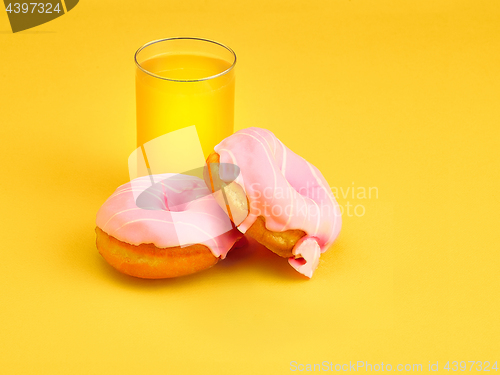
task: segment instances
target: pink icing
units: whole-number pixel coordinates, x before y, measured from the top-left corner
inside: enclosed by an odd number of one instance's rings
[[[160,248],[188,246],[194,243],[188,239],[203,238],[199,243],[206,245],[216,257],[224,258],[233,245],[241,236],[238,230],[232,227],[227,216],[215,200],[202,179],[190,176],[177,174],[154,175],[154,181],[162,181],[151,195],[147,205],[153,209],[144,209],[137,206],[135,198],[148,189],[147,194],[151,189],[152,184],[149,176],[137,178],[117,188],[101,207],[97,213],[96,224],[101,230],[123,242],[135,245],[146,243],[151,243]]]
[[[339,234],[341,226],[341,216],[339,207],[328,184],[318,169],[286,147],[273,133],[265,129],[253,127],[241,130],[228,137],[215,147],[215,151],[220,155],[220,163],[234,163],[242,170],[235,182],[243,187],[250,204],[248,216],[237,226],[244,234],[260,215],[265,216],[267,229],[280,232],[292,229],[300,229],[306,233],[306,237],[297,242],[292,252],[296,256],[289,259],[289,263],[299,272],[307,276],[311,277],[319,262],[319,256],[331,246]],[[220,169],[220,178],[224,180],[224,170]]]

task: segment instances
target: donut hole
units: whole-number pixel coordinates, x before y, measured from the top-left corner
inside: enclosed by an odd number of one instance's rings
[[[163,210],[168,211],[169,207],[168,202],[161,183],[157,183],[146,189],[137,197],[136,202],[137,207],[147,210]]]
[[[163,180],[155,183],[141,192],[136,201],[137,207],[147,210],[160,210],[174,212],[180,212],[188,210],[191,203],[205,197],[211,193],[202,179],[191,175],[177,174]]]
[[[172,212],[181,212],[189,210],[189,205],[196,201],[205,197],[211,193],[206,186],[202,186],[196,189],[198,190],[189,190],[182,192],[179,194],[166,194],[166,198],[168,202],[168,210]]]

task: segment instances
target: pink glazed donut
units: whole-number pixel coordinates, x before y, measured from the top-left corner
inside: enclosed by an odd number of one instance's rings
[[[240,230],[247,234],[280,256],[288,258],[289,264],[299,272],[310,278],[319,264],[320,254],[326,251],[338,236],[341,226],[341,214],[335,198],[326,181],[318,169],[286,147],[273,133],[265,129],[253,127],[236,132],[216,146],[213,153],[207,159],[208,173],[205,174],[205,181],[212,191],[224,190],[224,197],[217,200]],[[241,171],[236,178],[231,166],[236,165]]]
[[[108,263],[123,273],[137,277],[154,279],[175,277],[194,273],[212,266],[225,257],[235,242],[243,236],[229,220],[214,198],[202,179],[191,176],[176,174],[161,174],[145,177],[141,177],[119,187],[106,201],[98,211],[96,220],[97,248]]]

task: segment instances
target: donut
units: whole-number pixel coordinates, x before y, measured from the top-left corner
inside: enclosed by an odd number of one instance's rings
[[[223,192],[223,200],[219,198],[218,202],[240,231],[251,237],[278,255],[287,258],[291,266],[304,275],[311,278],[319,263],[320,255],[330,247],[339,234],[341,226],[341,215],[339,207],[332,192],[320,171],[310,163],[290,150],[269,130],[253,127],[238,131],[217,145],[207,159],[207,166],[204,180],[211,190]],[[234,164],[241,172],[236,177],[231,169]]]
[[[233,245],[243,236],[234,226],[217,202],[203,180],[197,177],[179,174],[159,174],[137,178],[117,188],[99,209],[96,219],[96,244],[99,252],[109,264],[121,272],[135,277],[151,279],[170,278],[191,274],[211,267],[224,258]]]

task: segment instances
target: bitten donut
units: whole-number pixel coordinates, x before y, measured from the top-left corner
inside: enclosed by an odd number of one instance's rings
[[[153,176],[141,177],[119,187],[106,201],[98,211],[96,219],[97,248],[108,263],[121,272],[133,276],[152,279],[176,277],[191,274],[215,265],[219,259],[223,259],[231,248],[243,235],[237,230],[217,203],[202,179],[185,175],[162,174]]]
[[[247,234],[280,256],[288,258],[291,266],[307,277],[311,277],[319,262],[320,254],[330,247],[340,232],[341,224],[341,214],[337,203],[326,181],[318,169],[286,147],[272,132],[259,128],[248,128],[235,133],[221,142],[207,160],[207,172],[204,179],[213,192],[223,189],[224,197],[218,200],[240,231]],[[235,177],[233,164],[239,168],[240,173]]]

